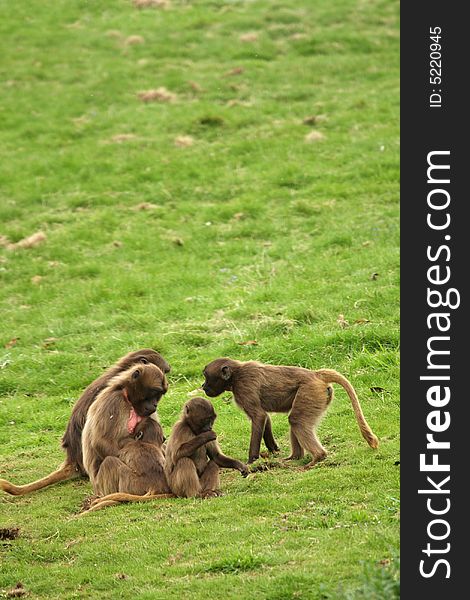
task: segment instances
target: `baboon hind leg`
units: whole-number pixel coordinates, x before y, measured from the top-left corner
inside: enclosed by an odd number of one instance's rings
[[[176,464],[173,469],[173,471],[167,478],[171,490],[177,497],[193,497],[198,496],[201,490],[201,485],[197,471],[193,461],[189,458],[181,458]]]
[[[288,418],[293,436],[297,439],[299,445],[312,455],[312,460],[307,466],[308,468],[312,467],[318,462],[326,458],[327,454],[317,437],[315,429],[326,409],[325,395],[318,397],[318,390],[313,386],[305,386],[299,388],[293,402],[292,409]]]
[[[92,481],[95,494],[103,496],[122,491],[121,487],[121,483],[125,476],[125,474],[129,484],[130,478],[135,477],[129,467],[122,462],[119,458],[112,456],[108,456],[102,462],[98,472]],[[130,489],[126,489],[125,492],[130,492]]]
[[[290,431],[291,451],[291,455],[285,460],[297,460],[303,458],[304,454],[304,450],[296,436],[291,427]]]
[[[220,483],[219,468],[214,460],[210,460],[205,469],[200,479],[200,483],[201,487],[200,496],[203,497],[215,496],[220,494]]]

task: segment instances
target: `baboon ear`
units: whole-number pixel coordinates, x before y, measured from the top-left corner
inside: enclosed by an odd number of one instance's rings
[[[231,375],[231,370],[229,366],[228,365],[224,365],[221,369],[221,375],[224,380],[226,380],[230,379]]]
[[[135,380],[139,378],[141,374],[141,371],[138,369],[137,369],[133,371],[132,375],[132,379]]]

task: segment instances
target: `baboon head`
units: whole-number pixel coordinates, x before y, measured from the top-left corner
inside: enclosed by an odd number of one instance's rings
[[[202,387],[207,396],[212,397],[218,396],[223,392],[231,389],[231,385],[233,361],[228,358],[219,358],[210,363],[204,368],[203,373],[205,380]]]
[[[164,359],[162,355],[152,349],[144,348],[128,354],[121,360],[125,369],[135,363],[149,364],[150,363],[155,365],[161,369],[164,374],[170,372],[171,368],[168,362]]]
[[[162,370],[152,363],[135,365],[123,373],[122,378],[122,388],[127,392],[127,398],[132,405],[138,416],[147,417],[156,411],[158,402],[168,389],[168,384]]]
[[[194,397],[185,403],[183,410],[183,418],[195,435],[212,430],[213,425],[217,415],[216,414],[211,402],[201,397]]]

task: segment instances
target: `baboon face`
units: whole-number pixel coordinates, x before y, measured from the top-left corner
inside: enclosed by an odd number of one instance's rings
[[[195,435],[199,435],[201,433],[212,430],[214,422],[217,416],[211,403],[203,398],[199,397],[190,399],[185,405],[184,410],[184,418]]]
[[[232,374],[231,368],[227,363],[228,359],[216,359],[210,363],[204,368],[203,373],[205,380],[202,386],[202,388],[208,397],[215,397],[221,394],[221,393],[230,389]]]
[[[161,398],[168,391],[168,385],[164,373],[157,367],[154,364],[150,363],[141,366],[135,367],[132,372],[128,388],[128,398],[137,414],[142,417],[147,417],[154,413]]]

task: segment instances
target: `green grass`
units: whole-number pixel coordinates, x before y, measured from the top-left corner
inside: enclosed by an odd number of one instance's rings
[[[222,474],[223,497],[209,500],[176,500],[114,508],[79,519],[75,514],[92,489],[87,481],[70,482],[23,498],[0,497],[0,527],[21,527],[18,539],[0,544],[0,598],[20,580],[32,598],[148,599],[263,598],[273,599],[396,598],[399,515],[398,212],[398,2],[391,0],[176,1],[166,9],[136,9],[130,0],[59,0],[53,4],[37,0],[0,1],[1,101],[0,234],[13,243],[41,230],[48,239],[30,250],[0,247],[0,476],[22,484],[45,474],[62,462],[59,441],[74,402],[86,385],[120,356],[139,347],[155,347],[171,362],[170,390],[158,410],[167,435],[189,393],[200,385],[203,365],[220,355],[316,368],[336,368],[353,381],[369,423],[382,442],[377,452],[371,451],[360,436],[347,396],[340,390],[318,433],[330,455],[325,462],[307,473],[274,458],[272,468],[244,479],[231,470]],[[227,396],[215,399],[219,439],[225,452],[246,460],[250,424]],[[177,95],[173,102],[142,103],[136,93],[162,86]],[[289,452],[287,416],[273,415],[273,426],[284,456]],[[309,144],[304,137],[314,129],[325,137]],[[176,146],[178,136],[192,136],[192,146]],[[125,45],[130,35],[143,36],[144,44]],[[337,322],[340,313],[350,323],[344,330]],[[251,42],[239,38],[249,32],[258,34]],[[308,126],[301,121],[308,116],[320,117]],[[133,135],[118,144],[115,135]]]

